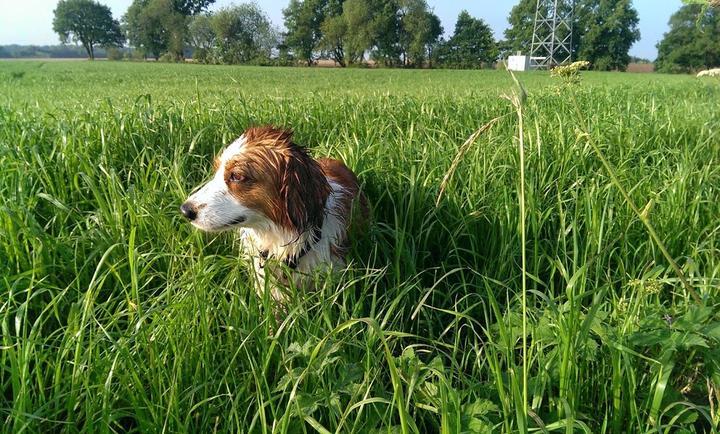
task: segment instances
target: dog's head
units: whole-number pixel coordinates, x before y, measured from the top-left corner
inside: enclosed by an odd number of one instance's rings
[[[282,229],[299,235],[315,227],[321,227],[324,216],[324,207],[330,192],[330,187],[317,162],[309,156],[305,149],[293,143],[291,131],[267,127],[250,128],[238,139],[226,147],[215,161],[215,172],[213,178],[194,193],[181,205],[181,212],[197,228],[207,231],[219,231],[241,227],[265,230]]]

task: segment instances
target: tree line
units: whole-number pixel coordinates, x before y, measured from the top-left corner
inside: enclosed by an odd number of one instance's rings
[[[134,0],[120,20],[114,20],[108,7],[91,0],[60,0],[56,9],[53,27],[63,43],[73,40],[84,46],[90,59],[94,57],[94,46],[113,47],[128,45],[143,57],[178,61],[190,56],[198,62],[224,64],[314,64],[321,59],[330,59],[342,67],[372,62],[389,67],[414,67],[479,68],[490,65],[516,51],[528,53],[532,40],[537,0],[521,0],[511,10],[503,40],[495,40],[491,29],[483,20],[463,11],[459,14],[452,33],[446,39],[440,20],[424,0],[291,0],[283,12],[285,31],[273,25],[264,11],[256,3],[241,3],[210,12],[208,8],[216,0]],[[639,38],[638,15],[630,0],[576,0],[573,18],[572,59],[588,60],[597,70],[624,70],[630,61],[629,50]],[[671,28],[659,46],[658,67],[664,71],[682,71],[718,64],[718,10],[707,5],[687,4],[670,19]]]
[[[12,44],[10,45],[4,45],[0,46],[0,58],[16,58],[20,59],[25,58],[55,58],[62,59],[75,58],[80,59],[89,57],[84,47],[72,45],[24,45]],[[98,47],[93,50],[96,57],[107,57],[106,48]]]

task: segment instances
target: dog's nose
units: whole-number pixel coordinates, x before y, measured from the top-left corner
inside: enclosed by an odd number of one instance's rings
[[[191,221],[195,220],[197,216],[197,212],[195,207],[192,203],[188,202],[186,202],[181,205],[180,210],[183,215],[189,220]]]

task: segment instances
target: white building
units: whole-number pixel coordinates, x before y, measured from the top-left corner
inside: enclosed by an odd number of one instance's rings
[[[530,70],[530,56],[522,55],[512,55],[508,57],[508,61],[507,68],[513,71],[525,71]]]

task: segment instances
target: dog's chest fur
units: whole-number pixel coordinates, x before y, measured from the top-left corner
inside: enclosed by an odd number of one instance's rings
[[[256,229],[245,228],[241,230],[241,239],[245,250],[252,258],[252,266],[258,294],[262,296],[265,289],[270,290],[272,298],[280,302],[284,299],[281,288],[293,285],[306,287],[313,280],[313,273],[326,271],[331,268],[345,266],[344,255],[347,248],[347,231],[346,210],[353,199],[351,194],[338,183],[328,178],[332,190],[326,202],[324,217],[321,229],[316,234],[308,233],[297,235],[290,233],[275,225],[271,225],[266,228]]]

